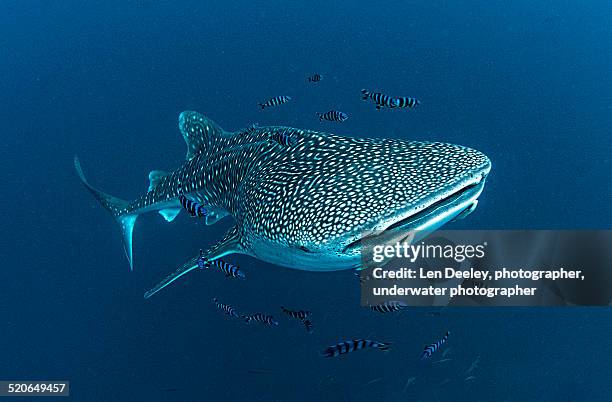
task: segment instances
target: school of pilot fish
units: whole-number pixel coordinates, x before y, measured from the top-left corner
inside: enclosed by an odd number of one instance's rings
[[[236,319],[246,325],[267,327],[271,328],[285,325],[283,321],[302,327],[307,334],[313,334],[318,316],[310,310],[290,308],[280,306],[273,309],[284,319],[280,319],[270,312],[260,311],[241,313],[244,309],[222,301],[215,296],[211,303],[228,319]],[[178,196],[178,204],[159,211],[169,222],[182,210],[195,219],[202,219],[209,225],[224,217],[223,212],[212,207],[201,198],[190,196],[194,189],[179,183],[178,188],[168,188],[169,184],[164,183],[167,173],[160,171],[153,171],[149,176],[151,184],[149,191],[171,191]],[[223,250],[214,250],[219,256],[209,260],[210,251],[200,250],[199,255],[170,275],[156,287],[145,294],[145,299],[150,297],[181,276],[194,269],[220,273],[230,280],[247,281],[247,275],[239,266],[220,259],[231,252]],[[245,149],[270,142],[278,147],[294,147],[303,140],[304,131],[290,128],[282,128],[271,132],[261,139],[261,129],[255,124],[241,132],[246,137],[258,138],[251,144],[236,144],[233,149]],[[330,358],[343,357],[356,351],[369,349],[387,352],[391,350],[392,343],[386,340],[378,340],[363,338],[341,338],[334,344],[322,349],[319,355]],[[128,204],[120,204],[120,200],[98,191],[89,185],[82,172],[78,159],[75,159],[75,165],[83,183],[107,209],[117,216],[125,231],[127,226],[130,237],[125,239],[126,251],[131,265],[131,228],[136,218],[126,212]],[[388,109],[413,109],[422,104],[417,98],[406,96],[392,96],[382,92],[361,89],[361,100],[373,103],[375,110]],[[367,306],[372,312],[384,315],[391,315],[407,310],[408,305],[398,301],[388,301],[381,304]],[[342,123],[350,118],[346,112],[324,107],[316,116],[320,122]],[[262,99],[258,106],[266,113],[271,109],[285,106],[295,99],[287,95],[279,95]],[[443,337],[425,347],[420,356],[420,360],[427,360],[448,342],[450,331],[446,331]],[[315,73],[305,78],[306,85],[326,85],[323,75]],[[224,240],[229,244],[237,234],[230,229]],[[359,270],[353,270],[362,283],[371,278],[359,275]],[[225,163],[222,150],[216,152],[221,155],[215,163],[220,164]],[[196,155],[188,141],[190,156]],[[323,326],[317,325],[317,331],[324,330]],[[303,252],[308,253],[308,247],[303,247]],[[355,90],[356,99],[360,92]],[[192,146],[198,146],[197,141]]]
[[[358,339],[356,340],[346,340],[330,346],[320,353],[325,357],[338,357],[358,350],[371,348],[389,352],[392,343],[366,339]],[[411,108],[420,105],[420,101],[412,97],[394,97],[378,92],[371,92],[363,88],[361,92],[363,100],[371,100],[375,105],[376,109],[389,108]],[[246,315],[239,315],[234,307],[229,305],[220,303],[217,298],[213,298],[214,304],[230,318],[242,318],[247,323],[258,322],[266,326],[279,326],[279,322],[271,315],[263,313],[257,313]],[[211,262],[204,261],[201,250],[198,262],[199,269],[208,269],[221,271],[227,277],[245,279],[246,275],[236,266],[218,259]],[[310,318],[313,312],[306,310],[291,310],[281,306],[281,310],[285,315],[301,322],[308,334],[313,333],[314,326]],[[191,217],[200,218],[207,216],[206,206],[194,200],[189,200],[182,194],[179,199],[182,206]],[[371,310],[380,313],[390,313],[400,311],[409,306],[403,302],[393,301],[388,301],[381,304],[368,306]],[[317,113],[318,121],[343,122],[349,118],[348,114],[333,109],[326,112]],[[296,143],[297,139],[289,129],[275,133],[271,139],[283,146],[292,146]],[[290,96],[283,95],[272,97],[258,105],[263,109],[278,106],[293,100]],[[426,347],[421,355],[420,360],[428,358],[446,342],[450,333],[448,330],[442,339]],[[310,83],[319,83],[323,76],[317,73],[305,78]],[[251,134],[258,128],[255,123],[244,131]],[[359,281],[363,283],[364,279],[362,277]]]

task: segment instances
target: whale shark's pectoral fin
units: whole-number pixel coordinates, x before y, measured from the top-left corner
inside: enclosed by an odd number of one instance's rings
[[[169,275],[165,278],[153,288],[149,290],[143,295],[146,300],[182,276],[188,273],[194,269],[198,268],[198,264],[197,261],[199,257],[194,257],[185,263],[175,271]]]
[[[205,256],[209,262],[229,254],[233,254],[237,253],[242,254],[247,254],[242,245],[240,232],[237,226],[235,225],[229,229],[221,240],[206,251]]]
[[[208,214],[205,221],[206,225],[212,225],[214,224],[223,218],[229,215],[230,214],[226,211],[220,208],[212,207],[207,207]]]
[[[146,300],[181,277],[199,267],[198,260],[203,257],[208,262],[218,259],[226,255],[238,253],[243,254],[248,254],[242,246],[241,244],[240,233],[237,226],[233,226],[226,234],[223,239],[204,252],[197,256],[190,259],[175,271],[169,275],[153,288],[148,291],[143,295]]]

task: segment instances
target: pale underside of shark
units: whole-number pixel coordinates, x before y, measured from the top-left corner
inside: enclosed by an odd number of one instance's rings
[[[149,191],[130,203],[99,191],[88,183],[76,157],[75,166],[83,183],[115,218],[122,228],[125,252],[132,268],[132,232],[137,216],[145,212],[157,211],[169,222],[182,210],[178,198],[181,194],[207,206],[206,224],[210,225],[230,215],[235,223],[218,243],[207,249],[203,255],[209,262],[232,253],[246,254],[270,263],[301,270],[328,271],[359,268],[363,237],[375,233],[387,241],[411,231],[432,232],[447,222],[464,217],[474,210],[491,166],[489,159],[482,153],[466,147],[444,143],[344,137],[326,133],[278,126],[255,127],[231,133],[223,130],[211,120],[196,112],[187,111],[180,114],[179,127],[188,148],[186,162],[173,172],[151,171]],[[147,298],[198,266],[196,255],[145,294]],[[277,139],[283,135],[294,138],[291,145]]]

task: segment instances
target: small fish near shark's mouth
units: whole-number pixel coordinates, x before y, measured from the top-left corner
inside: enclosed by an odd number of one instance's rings
[[[406,210],[395,214],[392,218],[381,221],[373,230],[365,231],[356,239],[345,246],[342,252],[346,255],[353,255],[361,253],[364,244],[388,244],[407,240],[409,236],[414,235],[410,241],[415,242],[423,239],[446,223],[456,220],[462,219],[474,211],[478,203],[478,198],[483,190],[490,167],[488,162],[478,173],[474,174],[460,185],[440,193],[435,196],[431,196],[418,207],[412,206]]]

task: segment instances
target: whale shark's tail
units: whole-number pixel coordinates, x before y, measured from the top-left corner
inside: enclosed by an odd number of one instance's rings
[[[75,155],[74,162],[75,168],[80,179],[84,185],[95,197],[105,209],[109,211],[120,225],[122,231],[123,237],[124,250],[129,261],[131,270],[133,269],[132,246],[132,237],[134,225],[138,215],[130,212],[128,208],[129,202],[107,194],[95,188],[89,184],[82,170],[79,159]]]

